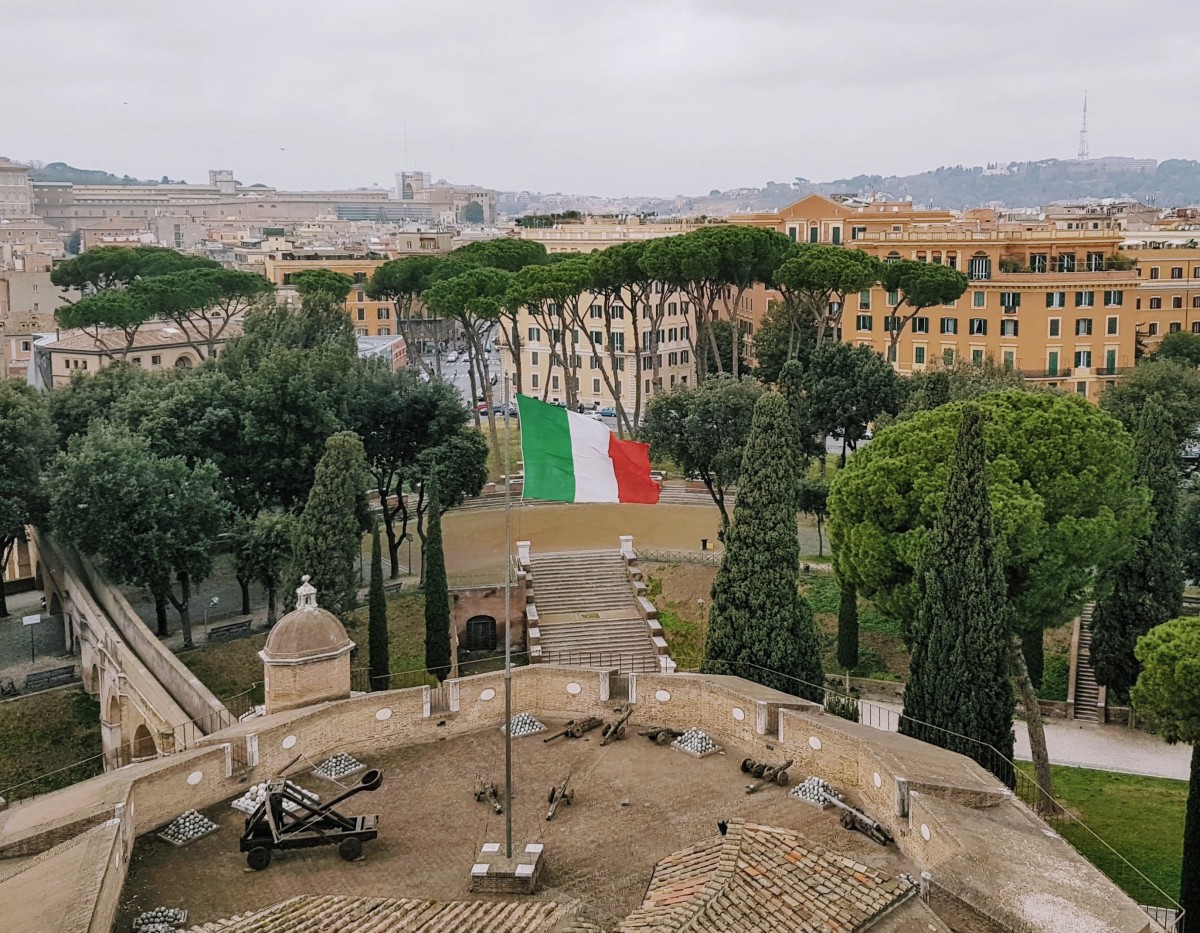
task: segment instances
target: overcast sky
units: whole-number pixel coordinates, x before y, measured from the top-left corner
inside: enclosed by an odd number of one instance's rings
[[[457,182],[498,188],[618,195],[673,195],[804,178],[819,181],[862,173],[903,174],[947,165],[1076,156],[1084,88],[1089,94],[1090,154],[1200,159],[1200,130],[1193,99],[1200,77],[1200,23],[1191,0],[1148,0],[1140,4],[1107,0],[821,0],[170,0],[59,0],[53,3],[5,3],[0,13],[6,83],[0,126],[0,154],[135,175],[204,181],[209,168],[232,168],[239,180],[294,188],[393,185],[393,172],[406,166]]]

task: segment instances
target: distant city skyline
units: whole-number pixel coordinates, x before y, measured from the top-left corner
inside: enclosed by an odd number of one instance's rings
[[[168,6],[67,0],[51,9],[28,5],[5,10],[9,72],[30,76],[31,91],[5,101],[5,154],[143,177],[204,181],[209,168],[231,168],[242,181],[295,189],[391,185],[403,167],[489,188],[617,197],[692,195],[804,178],[819,182],[860,174],[905,175],[946,165],[1075,158],[1085,88],[1091,154],[1158,158],[1200,158],[1200,129],[1185,118],[1183,93],[1200,75],[1195,49],[1200,33],[1184,0],[1164,0],[1132,13],[1145,27],[1130,28],[1131,6],[1109,0],[1012,1],[1001,8],[943,0],[820,5],[789,0],[663,0],[653,3],[617,0],[585,6],[544,0],[515,0],[500,7],[456,0],[425,6],[368,0],[340,8],[303,0],[182,2]]]

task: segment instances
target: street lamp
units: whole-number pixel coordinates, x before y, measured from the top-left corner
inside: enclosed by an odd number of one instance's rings
[[[213,596],[208,604],[204,607],[203,624],[205,639],[207,642],[207,616],[210,609],[216,607],[219,603],[219,596]]]

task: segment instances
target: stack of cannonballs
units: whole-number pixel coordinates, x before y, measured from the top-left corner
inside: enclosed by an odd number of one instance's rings
[[[545,731],[546,727],[530,713],[520,713],[511,718],[511,733],[513,737],[521,737]],[[500,731],[505,731],[503,724]]]
[[[338,753],[322,763],[314,769],[314,773],[320,777],[332,780],[338,780],[356,772],[365,767],[362,763],[345,753]]]
[[[217,824],[195,810],[189,810],[182,814],[164,828],[159,834],[160,838],[179,846],[184,845],[215,831],[219,828]]]
[[[799,800],[821,808],[831,805],[824,799],[823,794],[828,794],[835,797],[841,798],[826,781],[815,776],[810,776],[790,790],[789,795]]]
[[[251,815],[265,799],[267,795],[267,783],[260,783],[251,786],[242,796],[235,799],[232,803],[233,808]],[[290,781],[285,782],[293,791],[315,803],[319,801],[319,795],[306,790]],[[297,804],[289,800],[285,799],[283,803],[285,810],[292,811],[299,809]]]
[[[719,746],[704,732],[697,728],[691,728],[673,742],[671,747],[698,757],[704,757],[714,753],[719,750]]]
[[[160,907],[141,913],[133,922],[133,930],[137,933],[172,933],[187,922],[187,911],[177,908],[166,908]]]

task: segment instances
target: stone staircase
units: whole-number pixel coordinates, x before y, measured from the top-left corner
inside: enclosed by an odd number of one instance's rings
[[[1089,603],[1084,608],[1080,616],[1077,656],[1075,666],[1074,691],[1074,710],[1073,719],[1081,721],[1100,722],[1100,698],[1101,688],[1095,680],[1091,659],[1092,628],[1091,624],[1094,604]]]
[[[657,672],[663,669],[661,659],[667,650],[653,605],[641,595],[645,589],[634,557],[631,562],[622,549],[534,554],[528,558],[528,590],[532,599],[527,606],[531,662],[571,666],[611,668],[626,672]]]

